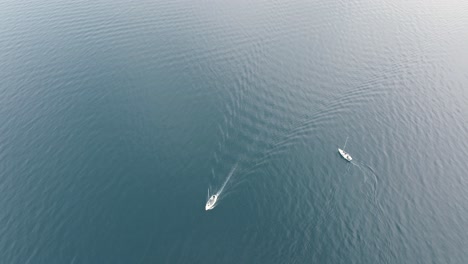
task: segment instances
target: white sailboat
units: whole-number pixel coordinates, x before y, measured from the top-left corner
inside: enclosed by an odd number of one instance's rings
[[[343,148],[343,149],[338,148],[338,150],[341,156],[348,161],[351,161],[352,159],[352,158],[349,154],[344,151],[344,149],[346,145],[348,137],[347,138],[345,142],[345,144]]]
[[[205,206],[205,210],[210,210],[214,208],[218,198],[218,194],[215,194],[210,197],[209,198]],[[208,197],[209,195],[209,189],[208,191]]]

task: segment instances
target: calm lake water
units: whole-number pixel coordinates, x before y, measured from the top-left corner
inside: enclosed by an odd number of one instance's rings
[[[4,1],[0,5],[0,263],[371,263],[468,263],[468,1],[459,0],[243,1],[157,1],[57,1]],[[216,209],[204,211],[208,188],[217,193],[225,182]],[[350,164],[336,152],[348,138],[345,149],[354,157]]]

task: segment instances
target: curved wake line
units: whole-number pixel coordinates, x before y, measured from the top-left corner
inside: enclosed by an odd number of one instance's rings
[[[360,171],[366,175],[367,173],[365,172],[370,172],[370,176],[371,174],[373,177],[374,183],[372,187],[373,191],[373,197],[372,197],[374,202],[377,202],[377,198],[378,192],[377,194],[378,182],[378,178],[376,173],[372,167],[368,165],[363,162],[359,161],[355,162],[351,162],[352,165],[357,167]]]

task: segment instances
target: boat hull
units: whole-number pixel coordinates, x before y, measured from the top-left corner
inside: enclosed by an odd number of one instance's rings
[[[338,150],[340,154],[344,159],[348,161],[352,161],[352,157],[347,153],[343,150],[342,149],[338,149]]]
[[[215,198],[210,198],[207,202],[205,206],[205,209],[206,211],[211,210],[215,207],[218,197],[216,196],[213,197]]]

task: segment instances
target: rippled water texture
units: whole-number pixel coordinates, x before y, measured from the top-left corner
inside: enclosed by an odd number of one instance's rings
[[[321,1],[163,1],[8,1],[0,1],[0,263],[396,263],[468,263],[468,1],[381,0]],[[226,182],[215,210],[204,211],[208,188],[216,193]],[[354,157],[350,164],[336,152],[349,136],[345,150]]]

